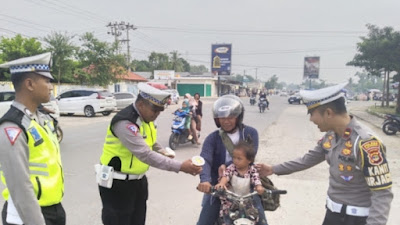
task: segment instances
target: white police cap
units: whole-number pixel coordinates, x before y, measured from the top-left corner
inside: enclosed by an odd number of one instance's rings
[[[307,107],[308,111],[319,106],[322,105],[326,104],[340,98],[344,96],[343,88],[347,85],[347,82],[336,85],[316,90],[301,90],[299,93],[304,103]]]
[[[0,68],[9,68],[10,70],[11,75],[22,74],[22,73],[33,72],[51,79],[54,79],[50,72],[51,52],[46,52],[48,53],[45,53],[29,57],[22,58],[11,61],[0,65]]]
[[[169,96],[170,98],[170,93],[160,90],[151,86],[146,83],[141,82],[141,83],[138,84],[139,93],[142,97],[150,102],[155,105],[163,108],[168,101]]]

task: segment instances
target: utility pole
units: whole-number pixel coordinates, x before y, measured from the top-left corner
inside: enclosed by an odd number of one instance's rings
[[[111,22],[106,26],[108,27],[112,30],[106,33],[109,34],[113,35],[115,39],[115,43],[117,44],[116,54],[119,54],[119,42],[118,37],[122,35],[122,33],[118,30],[118,26],[119,26],[117,22],[111,23]]]
[[[256,81],[257,79],[257,74],[258,68],[255,68],[256,72],[255,76],[256,74]]]
[[[136,30],[137,28],[133,25],[129,23],[124,23],[126,22],[122,21],[118,23],[117,22],[111,23],[111,22],[106,26],[111,28],[111,32],[108,32],[108,34],[111,34],[115,36],[115,41],[117,44],[117,54],[119,54],[119,42],[118,37],[122,35],[122,31],[126,30],[126,39],[119,40],[122,41],[120,42],[127,43],[127,47],[126,62],[128,68],[130,71],[130,65],[129,67],[130,61],[130,47],[129,30]]]
[[[122,30],[126,30],[126,39],[120,41],[128,43],[127,44],[127,65],[129,72],[130,70],[130,43],[129,34],[129,30],[136,30],[137,28],[133,25],[129,23],[122,22],[119,24],[119,28]]]

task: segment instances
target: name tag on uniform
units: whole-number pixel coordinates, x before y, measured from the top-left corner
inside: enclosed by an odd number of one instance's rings
[[[34,140],[34,146],[37,146],[41,144],[42,142],[43,144],[43,139],[35,127],[31,127],[33,128],[28,129],[28,131],[32,136]]]

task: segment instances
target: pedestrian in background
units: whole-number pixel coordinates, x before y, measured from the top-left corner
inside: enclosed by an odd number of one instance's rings
[[[315,148],[299,158],[273,166],[262,164],[257,165],[261,176],[274,174],[285,175],[310,168],[326,160],[329,165],[329,182],[328,195],[326,201],[326,212],[323,225],[386,225],[393,196],[391,189],[392,183],[388,162],[386,156],[386,149],[382,142],[367,128],[362,126],[357,120],[347,113],[344,96],[342,89],[347,85],[345,83],[313,91],[300,91],[300,95],[307,107],[311,122],[317,125],[321,132],[326,132]]]
[[[150,86],[144,83],[139,83],[138,87],[140,91],[135,103],[118,112],[113,118],[108,128],[102,154],[100,159],[101,165],[96,165],[97,178],[99,185],[99,190],[103,206],[102,213],[102,220],[104,225],[145,225],[148,193],[148,185],[146,173],[150,166],[163,170],[177,172],[181,171],[193,175],[199,174],[202,168],[194,165],[190,159],[182,163],[172,159],[173,155],[163,148],[157,141],[157,130],[154,122],[159,115],[164,109],[170,94]]]
[[[203,115],[202,112],[202,108],[203,104],[201,100],[200,99],[200,95],[199,93],[195,93],[194,98],[197,103],[196,112],[196,130],[200,132],[201,130],[201,123]]]
[[[51,52],[19,59],[0,65],[3,68],[10,68],[11,78],[15,91],[15,99],[7,113],[0,120],[0,142],[2,146],[0,152],[1,177],[6,187],[2,194],[6,201],[2,213],[2,221],[4,225],[14,224],[37,225],[66,225],[66,219],[65,212],[61,204],[64,194],[64,178],[59,146],[53,121],[50,116],[39,111],[38,106],[49,101],[53,87],[50,81],[54,79],[50,73]]]
[[[191,134],[195,141],[197,145],[201,145],[201,144],[198,139],[198,136],[196,128],[197,118],[197,110],[198,104],[196,100],[188,93],[186,93],[184,97],[184,98],[189,100],[189,104],[191,109],[192,115],[191,125],[190,126]]]

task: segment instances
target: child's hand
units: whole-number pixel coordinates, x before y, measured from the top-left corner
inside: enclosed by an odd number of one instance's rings
[[[255,188],[255,189],[259,195],[262,195],[263,194],[265,190],[262,185],[257,185]]]
[[[213,187],[217,190],[222,189],[227,189],[226,186],[220,183],[217,184]]]

